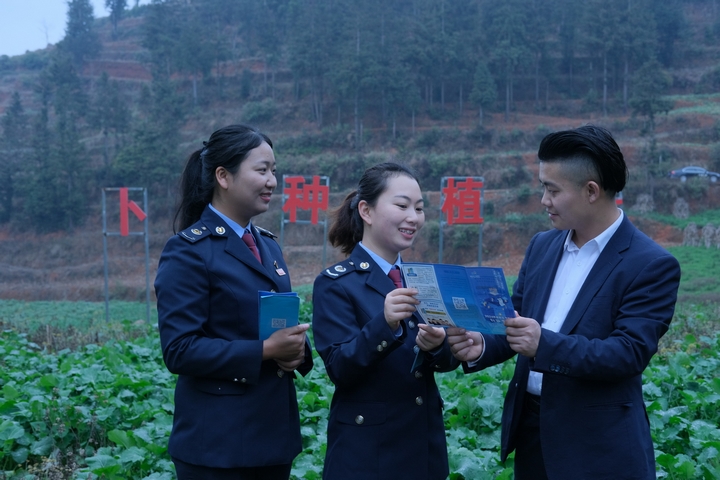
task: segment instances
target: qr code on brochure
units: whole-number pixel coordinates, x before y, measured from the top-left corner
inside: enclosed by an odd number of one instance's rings
[[[468,310],[467,304],[465,298],[461,297],[452,297],[453,303],[454,308],[457,310]]]

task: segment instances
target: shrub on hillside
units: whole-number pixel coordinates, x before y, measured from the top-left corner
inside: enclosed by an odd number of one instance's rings
[[[270,99],[265,99],[259,102],[254,101],[246,103],[243,107],[241,113],[241,117],[243,121],[251,124],[261,122],[266,122],[272,119],[275,115],[277,111],[277,107],[274,100]]]
[[[285,154],[306,155],[319,154],[328,150],[346,150],[354,147],[354,137],[352,132],[348,128],[336,125],[322,129],[320,132],[304,132],[298,135],[290,137],[282,137],[275,141],[278,152]]]
[[[697,84],[695,88],[695,93],[716,93],[720,88],[720,67],[716,67],[702,75],[701,79]]]

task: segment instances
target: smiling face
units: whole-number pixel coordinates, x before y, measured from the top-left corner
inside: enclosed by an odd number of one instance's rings
[[[249,152],[247,156],[241,163],[236,173],[232,174],[223,167],[217,167],[216,172],[216,178],[217,184],[212,202],[213,206],[242,226],[246,226],[253,217],[268,210],[272,192],[277,185],[275,174],[276,165],[273,150],[267,143],[263,142],[262,144]]]
[[[374,206],[370,206],[366,201],[359,202],[358,209],[364,223],[362,242],[368,248],[390,263],[394,263],[399,253],[411,246],[417,233],[422,227],[425,221],[424,204],[420,188],[416,180],[404,174],[388,177],[386,187]]]

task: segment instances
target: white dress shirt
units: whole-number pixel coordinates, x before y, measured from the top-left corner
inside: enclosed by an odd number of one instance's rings
[[[589,273],[595,264],[600,254],[619,227],[625,214],[620,210],[620,214],[617,220],[605,230],[580,248],[572,240],[573,230],[569,231],[565,241],[563,252],[554,280],[541,327],[554,332],[559,332],[565,320],[568,313]],[[543,374],[538,372],[531,371],[528,380],[527,392],[537,395],[541,395]]]

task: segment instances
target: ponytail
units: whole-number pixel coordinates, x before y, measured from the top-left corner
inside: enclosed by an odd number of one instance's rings
[[[173,228],[175,229],[179,221],[179,230],[184,230],[199,220],[202,213],[206,205],[211,202],[214,188],[214,180],[203,168],[202,153],[205,149],[194,151],[189,157],[182,174],[181,181],[181,200],[173,222]]]
[[[359,213],[357,206],[359,202],[359,195],[356,190],[346,196],[341,206],[332,213],[334,220],[328,235],[328,239],[334,247],[339,247],[344,255],[349,255],[355,246],[362,238],[364,225]]]

